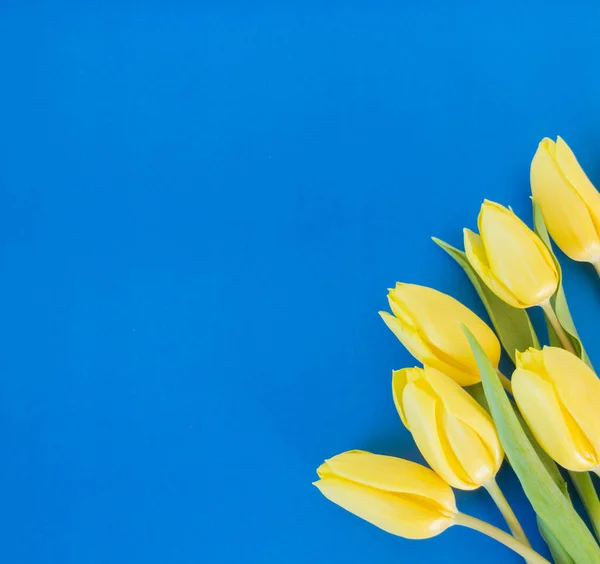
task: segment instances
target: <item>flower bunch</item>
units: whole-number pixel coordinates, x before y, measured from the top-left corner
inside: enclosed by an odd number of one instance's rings
[[[568,145],[559,137],[556,142],[546,138],[540,143],[531,165],[534,229],[530,229],[510,208],[484,200],[478,219],[478,233],[464,229],[464,252],[434,239],[464,269],[486,307],[494,329],[458,301],[434,289],[400,282],[387,295],[391,312],[379,312],[384,322],[421,365],[392,371],[392,397],[402,423],[410,431],[429,468],[407,460],[352,450],[333,457],[319,467],[316,486],[327,499],[386,531],[410,539],[430,538],[457,524],[491,536],[524,557],[531,564],[548,562],[533,549],[494,477],[506,457],[538,517],[539,530],[558,564],[588,564],[600,562],[600,503],[589,473],[600,473],[600,382],[577,334],[563,290],[561,269],[552,249],[549,235],[572,260],[591,263],[600,275],[600,194],[588,179]],[[509,533],[458,510],[452,488],[471,490],[484,487],[504,517]],[[541,347],[526,309],[540,305],[546,317],[550,346]],[[594,533],[574,508],[569,487],[559,468],[566,470],[587,511]],[[510,379],[498,370],[502,347],[516,366]]]

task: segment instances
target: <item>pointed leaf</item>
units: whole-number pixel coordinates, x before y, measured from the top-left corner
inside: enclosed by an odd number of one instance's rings
[[[576,563],[556,538],[555,536],[546,524],[538,517],[537,520],[539,529],[542,537],[548,546],[556,564],[576,564]]]

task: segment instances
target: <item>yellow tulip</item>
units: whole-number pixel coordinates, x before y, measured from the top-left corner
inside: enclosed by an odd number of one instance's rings
[[[453,491],[442,479],[431,470],[411,461],[360,451],[348,451],[328,460],[316,470],[320,479],[314,484],[327,499],[387,532],[410,539],[424,539],[438,535],[453,524],[457,510]]]
[[[436,536],[451,526],[456,525],[467,527],[487,535],[501,543],[525,558],[529,564],[550,564],[528,546],[525,539],[520,541],[507,533],[480,520],[457,511],[453,489],[430,469],[411,461],[355,450],[340,454],[326,461],[317,470],[319,478],[314,484],[326,498],[355,515],[389,533],[411,539],[424,539]]]
[[[538,442],[547,453],[559,464],[568,470],[577,471],[593,470],[600,465],[600,419],[597,414],[600,404],[600,381],[594,372],[580,359],[572,353],[556,347],[544,347],[542,351],[531,348],[516,355],[516,368],[512,380],[514,397],[523,416]]]
[[[589,180],[570,148],[562,138],[558,137],[556,142],[548,138],[542,140],[532,161],[530,175],[533,196],[540,206],[547,227],[552,237],[562,251],[572,259],[578,261],[590,262],[600,269],[600,194]]]
[[[465,251],[472,266],[488,287],[505,302],[517,308],[526,308],[547,303],[558,287],[558,273],[552,257],[542,240],[510,210],[496,203],[485,200],[483,204],[478,219],[479,235],[467,229],[464,230],[464,239]]]
[[[433,368],[426,366],[422,368],[410,368],[394,371],[392,385],[394,402],[404,424],[411,432],[419,449],[430,466],[451,486],[465,490],[471,490],[492,482],[501,465],[504,455],[497,433],[490,416],[469,394],[450,378]]]
[[[486,323],[470,310],[452,297],[430,288],[418,285],[397,283],[396,288],[389,290],[388,299],[394,316],[386,312],[379,312],[385,323],[415,358],[422,363],[438,369],[464,386],[472,385],[480,381],[480,374],[467,339],[461,328],[461,324],[467,327],[475,336],[484,349],[494,367],[498,366],[501,351],[499,342],[496,336]]]

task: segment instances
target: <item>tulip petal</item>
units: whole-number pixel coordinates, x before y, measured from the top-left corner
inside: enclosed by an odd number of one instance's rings
[[[470,230],[465,228],[464,231],[464,242],[465,252],[470,263],[479,276],[492,291],[503,301],[516,308],[525,308],[527,306],[519,301],[516,296],[507,289],[492,273],[481,237],[477,234]]]
[[[431,394],[418,387],[414,382],[405,387],[403,395],[403,403],[405,412],[414,440],[425,459],[434,470],[450,485],[457,488],[467,490],[475,489],[481,485],[472,482],[460,463],[447,440],[444,429],[440,428],[443,424],[442,415],[437,409],[441,406]]]
[[[397,283],[395,288],[389,290],[388,296],[388,302],[393,313],[400,321],[405,326],[409,327],[414,330],[417,330],[417,324],[413,319],[412,310],[403,303],[401,299],[398,299],[398,292],[402,284]]]
[[[424,376],[438,398],[443,404],[445,411],[451,416],[462,422],[474,431],[480,440],[486,447],[486,451],[492,459],[491,466],[494,475],[502,464],[504,453],[496,429],[490,416],[472,396],[456,383],[438,371],[429,367],[425,367]],[[466,471],[472,477],[458,451],[453,447]]]
[[[462,385],[466,386],[471,385],[479,381],[479,377],[469,374],[453,365],[448,364],[436,356],[434,352],[429,348],[427,343],[423,341],[419,333],[412,328],[403,325],[399,319],[382,310],[379,314],[388,327],[412,355],[422,363],[431,365],[439,369]]]
[[[329,477],[318,481],[314,484],[326,498],[350,512],[389,533],[411,539],[424,539],[438,535],[454,523],[451,515],[445,515],[425,504],[420,503],[409,496],[399,495],[370,488],[339,478]]]
[[[563,349],[555,347],[543,347],[543,360],[548,374],[564,407],[576,423],[578,428],[592,445],[588,448],[593,450],[596,464],[600,464],[600,419],[598,415],[598,406],[600,406],[600,381],[594,371],[575,355]]]
[[[552,384],[533,371],[518,368],[513,372],[512,383],[513,393],[519,409],[539,444],[556,462],[568,470],[577,471],[588,471],[595,465],[593,460],[586,456],[586,452],[581,450],[581,441],[575,440],[572,434],[572,428],[565,419],[565,414]]]
[[[492,363],[497,365],[500,357],[500,344],[494,333],[487,324],[469,309],[453,297],[428,287],[412,284],[398,284],[390,293],[390,303],[395,314],[400,317],[395,307],[402,311],[410,313],[410,318],[420,337],[437,358],[446,364],[454,366],[458,370],[470,374],[474,383],[479,382],[479,373],[467,340],[460,327],[461,324],[467,326],[480,342]]]
[[[380,311],[379,314],[388,327],[413,356],[419,360],[424,357],[430,357],[430,352],[414,330],[401,323],[401,321],[396,317],[384,311]]]
[[[531,164],[530,177],[533,197],[541,207],[546,225],[557,245],[573,260],[588,261],[597,258],[600,253],[600,239],[598,231],[587,205],[576,188],[565,176],[556,159],[556,147],[553,141],[546,138],[540,144]],[[561,139],[561,147],[566,144]],[[597,219],[600,223],[600,212]],[[567,146],[566,150],[571,153]]]
[[[572,151],[566,142],[558,135],[556,143],[556,159],[559,166],[566,179],[573,187],[587,206],[596,228],[596,232],[600,237],[600,194],[591,182],[581,167]]]
[[[477,485],[483,485],[494,477],[499,467],[496,463],[492,454],[486,447],[486,445],[476,431],[460,419],[445,411],[443,418],[443,427],[448,441],[457,459],[471,482]]]
[[[503,284],[519,302],[529,307],[543,303],[555,293],[558,283],[558,274],[550,253],[538,236],[511,211],[494,202],[485,201],[481,208],[478,220],[480,234],[489,266],[495,278]]]
[[[515,362],[516,367],[542,375],[547,373],[544,361],[543,351],[536,348],[531,347],[526,350],[521,352],[517,350]]]
[[[445,511],[450,514],[456,511],[454,495],[450,487],[433,471],[419,464],[410,461],[389,456],[379,455],[357,450],[340,454],[326,461],[325,464],[331,475],[376,489],[394,493],[401,493],[410,494],[428,499],[432,505],[440,505],[440,511]]]
[[[402,400],[403,391],[408,381],[408,375],[409,371],[420,370],[417,368],[407,368],[405,369],[393,371],[392,382],[392,393],[395,406],[402,421],[405,427],[410,430],[404,411]]]

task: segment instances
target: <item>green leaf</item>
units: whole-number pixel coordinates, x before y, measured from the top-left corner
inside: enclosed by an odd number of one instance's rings
[[[464,252],[434,237],[433,241],[449,254],[463,269],[474,286],[484,305],[503,346],[510,358],[514,363],[516,350],[523,351],[530,347],[539,348],[540,345],[526,310],[512,307],[496,296],[481,279],[470,264]]]
[[[482,382],[491,413],[497,428],[500,439],[510,463],[520,481],[526,495],[538,516],[557,541],[575,562],[582,564],[600,562],[600,548],[581,518],[555,482],[538,456],[522,427],[493,367],[477,340],[467,328],[463,327],[470,344],[482,377]]]
[[[556,564],[576,564],[575,562],[560,543],[547,525],[538,517],[537,519],[538,527],[542,537],[548,546]]]
[[[588,356],[579,337],[567,303],[566,297],[562,283],[562,271],[559,263],[553,251],[551,241],[539,206],[533,199],[533,211],[534,227],[535,231],[547,247],[552,257],[557,269],[559,277],[558,290],[551,299],[551,304],[561,325],[566,332],[577,354],[591,367],[592,366]],[[550,323],[546,320],[549,336],[550,343],[554,346],[561,346],[560,341]]]

